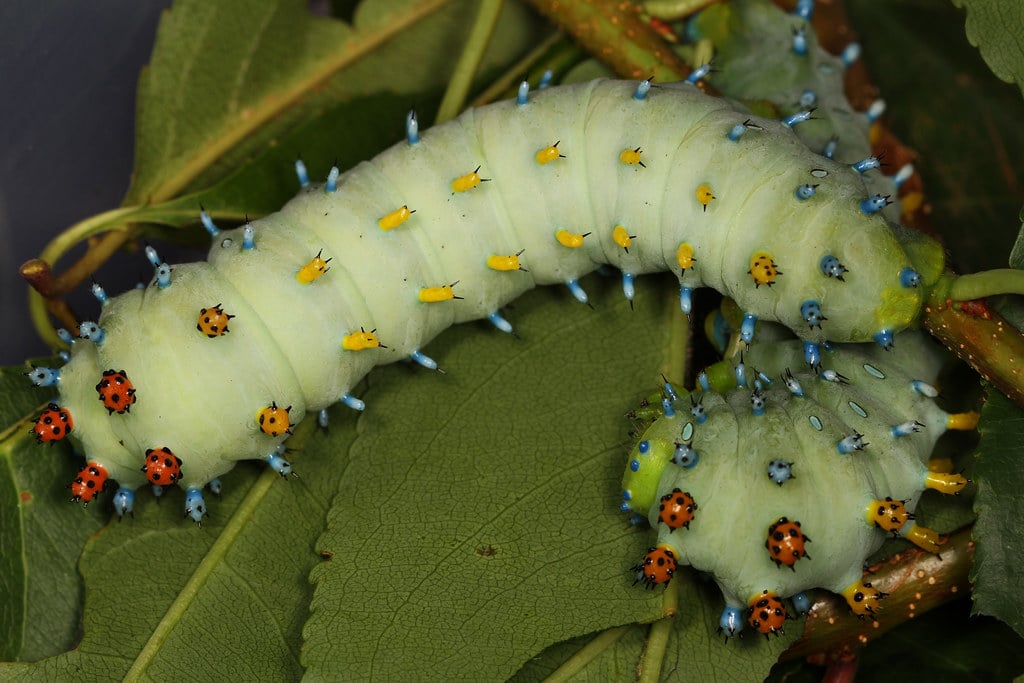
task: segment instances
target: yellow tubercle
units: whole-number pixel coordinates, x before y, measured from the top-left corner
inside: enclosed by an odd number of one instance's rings
[[[555,143],[538,151],[535,156],[535,159],[538,164],[543,165],[547,164],[559,158],[564,158],[564,155],[560,154],[558,147],[560,141]]]
[[[268,435],[275,437],[285,433],[290,433],[290,422],[289,413],[292,406],[285,408],[279,408],[275,401],[272,404],[261,409],[257,414],[256,418],[260,431]]]
[[[459,177],[453,180],[451,184],[453,192],[459,193],[467,191],[477,187],[483,182],[489,181],[489,179],[484,179],[479,176],[480,165],[473,172]]]
[[[677,261],[682,270],[684,271],[693,267],[696,260],[694,257],[694,248],[690,243],[682,242],[677,251]]]
[[[342,341],[342,345],[345,350],[356,351],[377,348],[386,348],[375,335],[375,329],[368,332],[361,328],[360,331],[345,336]]]
[[[406,222],[415,210],[410,210],[407,205],[403,206],[387,214],[378,220],[378,224],[381,230],[387,231],[397,227]]]
[[[968,480],[959,474],[949,473],[945,473],[929,472],[926,476],[924,481],[925,487],[939,491],[940,493],[956,495],[966,487]]]
[[[915,523],[910,525],[907,529],[899,534],[924,550],[933,553],[938,554],[940,549],[939,543],[940,537],[938,533],[930,529],[920,526]]]
[[[302,284],[310,284],[328,271],[329,269],[327,265],[332,259],[322,259],[322,249],[309,263],[305,265],[297,272],[296,277],[297,281]]]
[[[457,281],[451,284],[435,287],[423,288],[419,290],[418,298],[421,302],[430,303],[445,301],[462,298],[454,295],[453,288],[459,282]]]
[[[612,237],[614,242],[620,247],[628,252],[628,249],[631,245],[632,240],[636,237],[629,234],[625,227],[618,224],[613,230]]]
[[[637,165],[646,168],[645,164],[641,160],[642,149],[638,147],[634,149],[624,149],[620,154],[620,162],[626,165]]]
[[[862,617],[874,614],[878,608],[880,600],[888,595],[869,584],[859,580],[844,589],[841,593],[853,613],[858,616]]]
[[[520,262],[519,257],[525,250],[521,250],[514,255],[501,255],[493,254],[488,257],[486,262],[488,267],[497,271],[511,271],[520,270],[525,271]]]
[[[778,268],[770,253],[762,251],[758,251],[753,254],[750,260],[750,269],[748,270],[757,288],[761,285],[773,285],[778,276],[783,274]]]
[[[703,206],[705,212],[708,206],[715,197],[710,186],[706,184],[702,184],[696,188],[696,197],[699,203]]]
[[[866,509],[866,519],[869,525],[873,525],[883,530],[894,534],[898,533],[913,516],[906,508],[904,502],[888,497],[884,500],[880,499],[873,500]]]
[[[588,236],[590,233],[579,234],[571,232],[565,229],[558,229],[555,235],[557,241],[562,245],[569,248],[578,248],[582,246],[584,238]]]
[[[980,413],[973,411],[951,414],[947,417],[946,427],[949,430],[968,431],[974,430],[977,426],[980,417]]]

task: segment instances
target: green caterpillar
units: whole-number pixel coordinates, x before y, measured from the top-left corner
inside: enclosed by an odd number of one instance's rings
[[[900,336],[896,351],[887,354],[865,345],[844,345],[825,352],[820,373],[790,370],[802,365],[802,350],[798,342],[777,342],[755,345],[734,372],[717,368],[700,376],[701,386],[737,387],[727,392],[678,395],[669,384],[659,410],[631,453],[623,481],[623,511],[636,512],[658,530],[658,542],[635,568],[637,580],[650,587],[668,582],[679,566],[690,565],[713,575],[726,600],[719,626],[728,637],[741,631],[745,620],[764,635],[782,630],[787,611],[780,598],[791,598],[798,612],[806,612],[810,604],[803,591],[819,586],[843,595],[856,615],[872,615],[884,593],[861,580],[863,563],[889,535],[903,536],[929,552],[939,552],[939,535],[914,523],[913,509],[925,488],[955,495],[968,483],[961,475],[932,472],[926,465],[936,440],[946,429],[974,429],[977,413],[949,414],[934,405],[932,382],[942,356],[927,338],[909,332]]]

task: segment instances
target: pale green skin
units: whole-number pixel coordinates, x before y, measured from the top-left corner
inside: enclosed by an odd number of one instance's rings
[[[403,359],[452,324],[485,316],[534,286],[576,279],[605,263],[634,274],[679,269],[675,253],[682,240],[693,244],[698,264],[679,278],[688,287],[710,286],[734,298],[742,308],[815,340],[864,341],[882,329],[898,330],[913,320],[923,293],[900,287],[897,274],[911,263],[885,218],[862,215],[857,206],[866,193],[859,174],[812,152],[777,121],[757,119],[688,85],[656,86],[643,102],[633,98],[636,82],[594,81],[536,92],[525,106],[504,102],[474,110],[425,132],[417,145],[399,144],[342,175],[337,193],[309,186],[278,213],[253,222],[256,249],[242,252],[239,229],[215,238],[208,262],[174,266],[171,286],[128,292],[106,303],[99,322],[109,337],[99,348],[79,340],[60,382],[61,403],[71,411],[84,453],[127,488],[145,483],[140,469],[145,448],[167,446],[184,461],[181,487],[199,487],[230,469],[236,460],[267,457],[282,440],[257,431],[256,412],[273,402],[291,409],[291,422],[334,403],[375,365]],[[107,416],[94,391],[103,369],[125,370],[139,399],[128,414]],[[217,304],[234,316],[228,335],[210,340],[195,329],[200,308]],[[748,273],[753,252],[770,251],[782,272],[775,285],[756,288]],[[340,340],[361,328],[375,331],[386,349],[343,351]],[[326,275],[307,286],[296,281],[295,273],[319,251],[332,262]],[[524,271],[496,272],[484,265],[488,255],[522,251]],[[816,298],[829,319],[822,330],[810,330],[799,314],[802,300]],[[456,282],[457,301],[421,303],[417,290]],[[824,276],[817,265],[825,253],[836,255],[849,269],[844,283]],[[403,205],[417,210],[406,224],[385,233],[377,219]],[[468,192],[453,194],[450,181],[477,168],[488,181]],[[558,228],[591,234],[580,249],[563,248],[553,237]],[[535,152],[557,141],[564,157],[542,166],[534,161]],[[627,253],[612,241],[612,229],[620,223],[636,238]],[[725,133],[749,117],[760,125],[734,144]],[[646,168],[619,163],[620,151],[639,147]],[[796,186],[818,182],[818,195],[802,203],[793,196]],[[706,182],[717,197],[705,211],[694,192]],[[827,178],[812,178],[811,168],[827,169]]]
[[[864,512],[873,500],[889,497],[905,501],[912,512],[924,487],[927,461],[937,438],[946,430],[947,414],[911,387],[912,379],[933,380],[942,355],[926,337],[906,333],[897,339],[896,350],[887,357],[868,345],[848,346],[824,354],[823,365],[846,376],[851,384],[842,386],[816,378],[805,366],[800,342],[778,342],[752,347],[745,359],[749,381],[753,381],[753,367],[775,378],[767,393],[767,415],[752,416],[749,388],[702,396],[709,420],[698,426],[689,411],[689,397],[679,400],[674,418],[658,418],[640,438],[653,446],[645,456],[635,447],[629,458],[640,461],[640,472],[626,471],[622,485],[631,492],[633,510],[643,511],[658,534],[657,542],[671,545],[682,563],[712,574],[728,605],[742,609],[765,589],[785,597],[819,586],[838,593],[861,578],[863,562],[891,535],[867,523]],[[768,527],[782,516],[801,522],[803,531],[812,541],[805,547],[810,558],[799,558],[793,568],[776,566],[765,547]],[[676,487],[691,494],[698,507],[690,526],[672,531],[659,521],[659,499]],[[686,423],[694,425],[691,445],[700,455],[699,465],[688,470],[668,462]],[[767,477],[767,464],[775,459],[793,462],[794,477],[780,486]],[[855,430],[864,435],[865,449],[845,455],[838,454],[836,443]],[[804,398],[792,397],[779,376],[790,367],[804,389]],[[920,432],[898,438],[891,435],[891,426],[916,419],[925,425]],[[877,379],[863,368],[865,362],[884,372],[885,379]],[[869,415],[863,419],[847,404],[852,399]],[[824,425],[820,433],[810,424],[809,416],[816,415]]]

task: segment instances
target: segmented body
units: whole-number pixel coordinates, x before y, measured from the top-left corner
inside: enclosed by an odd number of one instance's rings
[[[823,353],[821,373],[799,370],[804,355],[800,342],[766,343],[750,348],[739,376],[744,385],[721,394],[707,391],[700,396],[700,417],[695,413],[696,397],[681,395],[645,430],[632,454],[623,481],[623,510],[643,514],[658,531],[657,551],[713,575],[725,598],[727,611],[740,611],[764,599],[764,591],[786,598],[817,586],[848,595],[857,614],[870,613],[880,596],[860,583],[863,563],[889,535],[901,535],[933,553],[938,547],[936,534],[915,524],[911,512],[926,487],[954,494],[967,483],[961,476],[932,473],[926,466],[935,440],[947,429],[971,428],[936,406],[928,395],[941,355],[924,337],[906,332],[888,358],[870,347],[848,345]],[[686,528],[665,528],[660,497],[685,489],[698,507]],[[696,466],[681,466],[674,458],[681,446],[698,454]],[[860,449],[848,450],[839,446],[852,434],[860,434]],[[760,394],[765,405],[761,414],[751,409],[751,393]],[[778,458],[787,461],[790,477],[777,477]],[[637,576],[647,584],[662,583],[641,575]]]

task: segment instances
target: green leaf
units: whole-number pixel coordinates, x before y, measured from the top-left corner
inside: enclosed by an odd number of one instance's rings
[[[69,449],[59,444],[39,445],[29,431],[36,418],[51,396],[47,389],[33,389],[24,375],[27,367],[0,370],[0,578],[0,660],[33,660],[56,654],[74,646],[80,636],[80,619],[83,588],[75,567],[86,536],[95,531],[109,514],[109,510],[96,505],[83,512],[80,505],[70,505],[66,486],[82,463],[69,464]],[[39,365],[52,365],[52,359],[40,361]]]
[[[318,560],[309,541],[323,528],[327,507],[345,470],[346,454],[355,435],[354,421],[341,421],[328,434],[318,433],[306,438],[313,424],[307,422],[294,445],[302,450],[291,457],[301,477],[285,481],[269,470],[248,463],[235,469],[201,529],[182,521],[179,495],[167,494],[168,502],[141,495],[136,519],[107,526],[89,541],[80,569],[88,587],[84,613],[84,639],[76,650],[34,664],[0,668],[0,677],[16,676],[44,680],[84,676],[91,680],[144,676],[158,680],[180,679],[184,668],[191,677],[209,680],[297,679],[300,675],[301,632],[312,591],[305,577]]]
[[[474,4],[465,0],[366,0],[358,5],[352,24],[314,16],[301,0],[228,0],[212,3],[195,0],[179,0],[161,21],[152,61],[140,79],[135,172],[124,206],[163,201],[185,192],[206,188],[233,170],[247,157],[329,104],[383,92],[402,93],[414,101],[417,94],[444,84],[468,32]],[[530,45],[533,24],[519,6],[509,3],[501,24],[502,28],[483,63],[484,68],[507,62]]]
[[[1021,41],[1021,37],[1024,32],[1024,6],[1019,3],[1000,0],[952,0],[957,7],[966,9],[966,34],[972,45],[978,47],[983,57],[996,76],[1009,83],[1015,83],[1024,91],[1024,45]]]
[[[549,645],[577,635],[659,616],[660,594],[636,590],[628,567],[641,557],[650,539],[630,526],[617,508],[628,422],[622,417],[657,381],[671,346],[670,312],[679,308],[671,289],[645,279],[633,314],[613,284],[590,279],[585,282],[598,304],[596,312],[570,303],[564,292],[545,288],[518,299],[514,319],[522,340],[460,326],[445,333],[430,353],[449,373],[410,377],[410,368],[387,367],[373,374],[354,456],[328,517],[328,528],[317,544],[337,558],[318,567],[310,578],[316,586],[302,663],[313,678],[396,679],[427,671],[439,678],[497,679],[509,676]],[[342,558],[362,557],[358,569]]]
[[[1020,466],[1024,455],[1024,412],[995,390],[991,390],[982,414],[981,437],[975,470],[978,491],[975,504],[978,520],[974,529],[977,548],[971,579],[974,584],[974,608],[977,613],[988,614],[1004,620],[1020,634],[1024,635],[1024,570],[1021,565],[1021,558],[1024,554],[1024,498],[1020,495],[1024,487],[1024,469]]]

